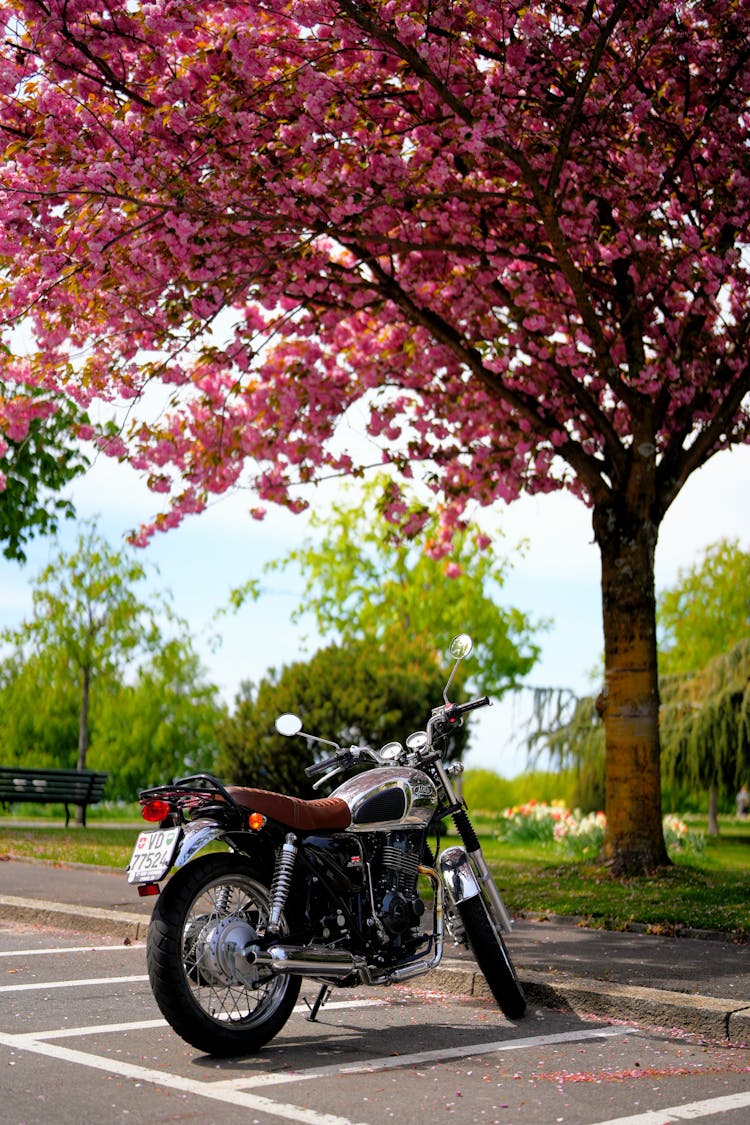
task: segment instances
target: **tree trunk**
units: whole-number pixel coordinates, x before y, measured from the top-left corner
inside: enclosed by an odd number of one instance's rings
[[[708,816],[708,834],[712,836],[719,836],[718,811],[718,786],[715,780],[709,787]]]
[[[81,699],[81,706],[79,720],[79,732],[77,770],[85,770],[89,743],[89,710],[91,669],[85,666],[82,670]],[[83,824],[85,811],[83,806],[77,806],[76,823]]]
[[[642,511],[635,513],[616,500],[595,506],[593,524],[602,559],[602,596],[605,651],[605,682],[598,705],[605,722],[605,801],[607,824],[604,848],[605,859],[614,875],[643,875],[669,862],[663,836],[661,803],[658,676],[655,614],[654,559],[658,525]]]

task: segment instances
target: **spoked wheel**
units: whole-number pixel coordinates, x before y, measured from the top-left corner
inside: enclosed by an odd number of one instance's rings
[[[152,990],[161,1011],[174,1030],[191,1045],[208,1054],[225,1057],[255,1053],[283,1027],[295,1006],[302,979],[254,969],[237,952],[265,933],[270,897],[267,877],[254,870],[250,859],[230,854],[210,854],[192,862],[171,879],[154,907],[147,940],[147,964]]]
[[[514,967],[498,926],[495,922],[485,901],[481,894],[459,903],[457,907],[469,945],[494,997],[505,1016],[510,1019],[518,1019],[524,1015],[526,1008],[526,1000]]]

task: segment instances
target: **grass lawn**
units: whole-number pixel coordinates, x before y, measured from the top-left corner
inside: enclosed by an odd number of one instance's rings
[[[651,927],[657,932],[674,932],[683,928],[729,932],[740,940],[750,940],[750,823],[726,820],[718,838],[707,837],[703,853],[676,857],[673,865],[651,876],[616,881],[593,862],[570,858],[556,847],[537,844],[511,845],[495,838],[492,818],[476,818],[476,827],[489,864],[512,913],[575,915],[585,919],[588,925],[622,928],[634,923]],[[90,819],[88,828],[72,827],[66,830],[60,824],[39,816],[33,827],[15,825],[9,818],[0,817],[0,857],[13,855],[64,863],[81,863],[124,868],[130,856],[138,828],[103,826]],[[695,819],[690,827],[700,830],[706,827]],[[130,816],[136,824],[135,808]]]
[[[476,822],[485,855],[503,895],[515,912],[579,915],[590,925],[622,928],[634,923],[650,926],[657,932],[674,932],[680,929],[728,931],[741,940],[750,940],[750,823],[727,819],[721,824],[719,837],[705,836],[705,850],[698,854],[672,854],[673,865],[647,877],[612,879],[603,868],[590,861],[571,858],[556,847],[536,844],[511,845],[493,836],[491,818]],[[698,818],[691,818],[691,829],[704,833],[706,825]]]

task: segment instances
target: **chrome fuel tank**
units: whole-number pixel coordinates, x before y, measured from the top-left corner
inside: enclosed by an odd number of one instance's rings
[[[420,827],[428,824],[437,806],[437,792],[430,778],[419,770],[396,767],[375,768],[349,779],[337,788],[330,796],[345,800],[349,806],[352,816],[352,823],[348,831],[359,832],[393,828],[396,823],[406,827]]]

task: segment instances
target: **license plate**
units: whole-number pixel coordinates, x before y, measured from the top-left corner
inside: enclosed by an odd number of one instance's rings
[[[137,839],[128,868],[128,883],[160,881],[170,869],[182,830],[178,826],[170,829],[142,832]]]

